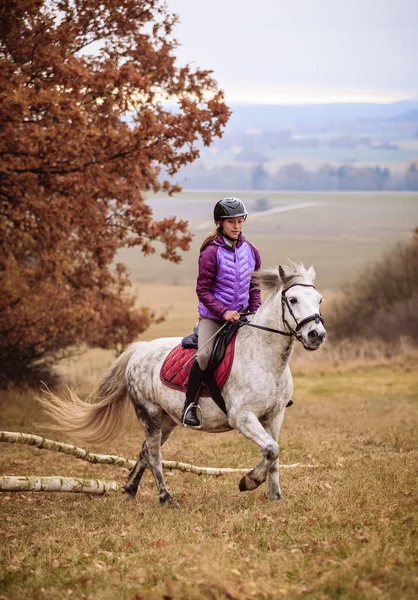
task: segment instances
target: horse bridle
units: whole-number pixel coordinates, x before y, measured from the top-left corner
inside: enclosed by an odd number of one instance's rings
[[[311,284],[295,283],[282,290],[281,295],[282,321],[289,331],[284,331],[254,324],[247,321],[243,322],[245,325],[270,332],[277,333],[284,336],[292,337],[292,336],[299,340],[301,339],[300,330],[306,323],[313,321],[317,324],[321,323],[324,324],[324,321],[320,312],[311,315],[298,322],[292,310],[288,299],[286,295],[287,291],[293,287],[297,286],[310,287],[314,288],[316,290],[315,286]],[[297,326],[293,329],[285,317],[285,308],[287,307]]]

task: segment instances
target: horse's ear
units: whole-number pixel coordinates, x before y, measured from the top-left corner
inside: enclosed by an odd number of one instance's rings
[[[282,284],[285,284],[295,275],[294,268],[287,265],[278,265],[280,266],[276,267],[278,270],[279,276]]]
[[[316,276],[316,272],[313,266],[312,264],[308,270],[308,275],[311,277],[312,283],[315,281]]]

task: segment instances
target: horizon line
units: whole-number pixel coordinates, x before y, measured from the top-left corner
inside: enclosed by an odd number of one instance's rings
[[[405,102],[418,102],[418,98],[411,98],[413,97],[392,101],[371,101],[358,100],[324,101],[294,102],[278,102],[270,101],[266,102],[258,101],[230,100],[226,100],[226,105],[255,106],[289,106],[294,107],[298,106],[303,107],[311,106],[354,105],[359,104],[368,105],[383,105],[387,106]]]
[[[268,106],[301,106],[324,105],[347,104],[374,104],[387,105],[405,102],[418,102],[418,95],[395,96],[391,97],[384,95],[345,95],[326,95],[316,96],[314,95],[301,97],[300,95],[290,96],[286,95],[273,97],[271,96],[253,96],[255,97],[229,95],[225,92],[225,100],[227,104],[253,105]]]

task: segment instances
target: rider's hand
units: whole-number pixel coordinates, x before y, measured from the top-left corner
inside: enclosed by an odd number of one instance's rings
[[[224,320],[234,322],[239,320],[241,315],[240,314],[239,312],[230,310],[232,311],[228,311],[223,315]]]

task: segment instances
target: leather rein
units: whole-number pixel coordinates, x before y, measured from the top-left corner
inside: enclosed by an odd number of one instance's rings
[[[294,337],[300,341],[301,337],[299,330],[307,323],[313,321],[317,324],[321,323],[324,324],[324,321],[320,312],[311,315],[298,322],[292,310],[288,299],[286,295],[286,292],[293,287],[297,286],[310,287],[316,289],[314,285],[300,283],[296,283],[282,290],[281,295],[282,321],[289,331],[285,331],[281,330],[253,324],[247,321],[240,321],[244,325],[273,333],[275,333],[289,337]],[[285,317],[285,308],[287,307],[296,324],[296,328],[292,328]]]

